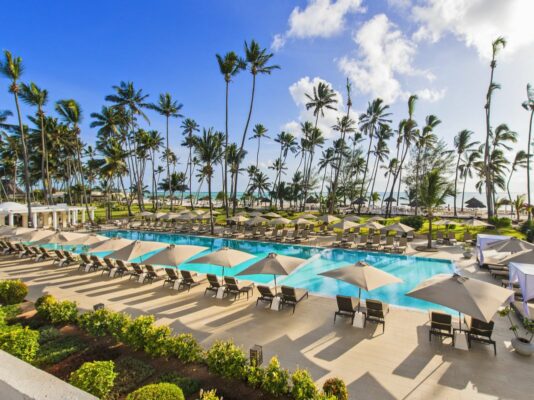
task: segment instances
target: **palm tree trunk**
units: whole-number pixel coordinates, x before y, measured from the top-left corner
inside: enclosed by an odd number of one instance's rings
[[[464,208],[464,202],[465,190],[467,178],[467,172],[466,175],[464,179],[462,193],[462,202],[461,211],[463,214]]]
[[[253,74],[252,90],[250,103],[248,115],[241,142],[241,143],[237,159],[236,172],[234,176],[234,189],[232,210],[232,214],[235,215],[237,204],[237,188],[239,171],[240,155],[242,154],[247,133],[250,122],[251,117],[253,108],[255,94],[256,76],[257,75]]]
[[[507,192],[510,203],[511,210],[511,214],[513,217],[513,207],[512,198],[511,196],[509,187],[510,183],[513,173],[513,167],[512,169],[509,176],[507,183]]]
[[[490,80],[488,88],[487,97],[487,102],[485,107],[486,121],[486,135],[484,157],[484,171],[485,175],[486,197],[487,202],[488,218],[492,217],[494,213],[493,202],[492,190],[493,190],[491,177],[490,166],[490,148],[489,144],[491,128],[490,122],[492,89],[495,65],[495,61],[494,56],[490,65],[491,67]]]
[[[390,180],[391,176],[391,171],[388,173],[388,177],[386,185],[381,201],[381,205],[380,206],[382,212],[382,209],[389,185]]]
[[[210,221],[210,231],[213,236],[214,234],[214,229],[213,212],[212,195],[211,182],[212,178],[211,174],[208,174],[207,178],[208,182],[208,193],[209,201]]]
[[[42,155],[41,160],[41,177],[43,189],[43,197],[45,204],[49,205],[48,190],[47,186],[48,180],[47,182],[46,163],[47,157],[44,124],[43,111],[39,105],[38,112],[40,120],[41,136]]]
[[[228,181],[227,177],[228,171],[227,164],[228,164],[227,160],[228,138],[229,135],[228,130],[229,108],[229,81],[226,81],[225,102],[225,141],[224,164],[224,168],[223,191],[223,204],[225,209],[226,217],[227,218],[229,217],[228,196]]]
[[[92,217],[89,209],[89,205],[87,199],[87,194],[85,186],[85,182],[82,164],[81,151],[81,144],[78,140],[77,145],[77,153],[79,168],[80,177],[82,189],[83,200],[85,204],[86,211],[91,225],[94,225],[94,221]],[[74,128],[78,131],[77,127]],[[79,131],[78,134],[79,136]]]
[[[454,215],[456,218],[457,214],[457,188],[458,174],[460,159],[461,154],[459,152],[456,166],[455,176],[454,189]]]
[[[364,193],[363,193],[368,167],[368,166],[373,138],[373,129],[371,126],[370,139],[368,149],[363,177],[361,185],[360,196],[360,198],[364,197]],[[358,214],[360,213],[361,209],[361,200],[358,205]]]
[[[21,115],[17,92],[15,89],[13,92],[15,100],[21,136],[21,140],[23,152],[24,176],[25,189],[26,193],[26,198],[28,213],[28,227],[33,227],[30,190],[30,181],[28,161],[28,155],[25,135]],[[16,192],[16,180],[13,185]]]
[[[432,215],[428,215],[429,229],[427,239],[427,245],[428,249],[432,248]]]
[[[527,197],[528,207],[528,221],[530,222],[532,219],[532,209],[531,197],[530,174],[530,163],[531,147],[532,145],[531,140],[532,126],[534,114],[534,111],[531,111],[530,119],[529,124],[529,130],[527,146]]]

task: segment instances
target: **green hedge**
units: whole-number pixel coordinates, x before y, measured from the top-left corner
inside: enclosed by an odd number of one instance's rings
[[[53,324],[64,324],[76,322],[78,312],[76,303],[71,301],[59,301],[54,297],[50,295],[44,295],[35,301],[35,307],[39,315]]]
[[[0,349],[5,351],[25,361],[30,363],[34,360],[38,350],[39,350],[39,332],[19,325],[8,326],[7,324],[0,327]]]
[[[27,285],[20,280],[4,280],[0,282],[0,304],[5,305],[12,305],[21,303],[25,298],[28,293],[28,289]]]
[[[168,383],[158,383],[156,384],[151,384],[144,386],[129,394],[126,399],[129,400],[185,400],[184,394],[180,388],[174,384]]]
[[[115,371],[115,366],[113,361],[97,361],[93,362],[86,362],[77,370],[72,373],[68,381],[73,385],[99,398],[105,398],[114,386],[114,382],[117,375]]]

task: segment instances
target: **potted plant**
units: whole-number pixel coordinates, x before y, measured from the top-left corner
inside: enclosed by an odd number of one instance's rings
[[[473,254],[472,253],[472,248],[471,246],[466,244],[463,248],[463,256],[465,259],[469,259],[471,258]]]
[[[507,317],[510,323],[510,330],[514,333],[514,337],[511,341],[512,346],[515,350],[518,353],[525,356],[531,356],[534,352],[534,343],[532,343],[534,336],[534,322],[526,317],[523,321],[523,325],[525,329],[526,336],[524,337],[519,335],[519,328],[512,320],[510,314],[512,309],[508,306],[503,309],[499,311],[499,315],[503,317]]]

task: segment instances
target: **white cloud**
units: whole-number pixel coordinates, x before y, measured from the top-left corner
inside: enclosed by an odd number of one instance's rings
[[[313,109],[306,110],[306,105],[309,101],[306,94],[313,95],[313,88],[321,82],[325,83],[332,88],[334,87],[327,81],[318,77],[311,79],[308,77],[304,77],[294,83],[289,87],[289,91],[295,103],[299,110],[299,115],[298,120],[294,120],[287,123],[281,129],[289,132],[296,136],[301,136],[300,123],[308,121],[315,123],[315,117],[313,114]],[[344,109],[343,97],[340,92],[334,90],[336,97],[338,101],[336,110],[324,109],[324,116],[319,116],[318,126],[326,138],[332,138],[335,134],[331,127],[337,122],[337,118],[344,115],[343,107]]]
[[[391,7],[396,8],[401,10],[405,10],[409,8],[411,5],[411,0],[387,0],[388,5]]]
[[[381,98],[387,103],[392,103],[399,99],[405,98],[410,94],[403,90],[399,77],[406,76],[421,76],[431,81],[436,78],[432,73],[414,67],[413,64],[417,49],[415,43],[404,35],[388,18],[385,14],[378,14],[363,24],[353,37],[354,42],[358,45],[358,52],[362,56],[357,59],[344,56],[338,62],[338,66],[341,71],[350,78],[354,85],[360,92]],[[428,100],[437,100],[439,96],[429,89],[422,90]]]
[[[428,101],[429,102],[435,102],[440,100],[444,97],[446,93],[446,89],[436,90],[426,88],[416,92],[417,95],[419,99]]]
[[[491,55],[491,42],[500,36],[504,36],[508,42],[507,46],[503,53],[513,53],[530,44],[534,43],[534,25],[531,20],[534,13],[534,0],[425,0],[422,5],[415,6],[412,10],[413,18],[422,25],[413,35],[415,40],[426,40],[434,43],[447,33],[451,33],[468,46],[474,47],[483,58],[489,59]]]
[[[347,15],[351,13],[361,13],[365,11],[361,4],[363,0],[309,0],[307,5],[303,10],[299,7],[294,8],[289,17],[289,29],[283,34],[276,34],[273,39],[271,46],[275,51],[284,46],[287,38],[306,38],[321,37],[326,38],[331,37],[343,31],[345,24]]]

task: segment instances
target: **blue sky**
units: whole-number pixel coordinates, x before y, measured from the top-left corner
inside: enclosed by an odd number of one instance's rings
[[[494,124],[505,122],[519,132],[524,148],[528,114],[520,108],[528,81],[534,82],[534,31],[528,17],[534,10],[534,2],[527,0],[451,0],[447,2],[436,0],[313,0],[291,1],[286,0],[166,1],[132,1],[50,2],[21,0],[4,7],[1,47],[23,57],[26,68],[23,81],[32,81],[49,90],[52,102],[62,98],[76,98],[86,112],[82,135],[86,142],[94,142],[95,132],[89,128],[89,114],[100,109],[112,86],[123,80],[132,81],[155,101],[160,92],[169,92],[184,105],[183,113],[205,127],[224,128],[224,82],[218,70],[214,54],[233,50],[241,54],[244,41],[254,39],[275,53],[273,60],[282,69],[259,79],[252,123],[264,123],[273,137],[283,129],[290,130],[310,116],[302,108],[303,95],[319,80],[325,80],[344,97],[343,88],[347,75],[354,81],[354,110],[363,111],[368,101],[378,96],[385,98],[392,107],[394,123],[405,116],[405,99],[411,92],[421,95],[415,116],[421,121],[431,112],[444,121],[436,133],[450,143],[458,131],[465,128],[474,130],[480,140],[483,132],[483,105],[489,70],[487,52],[494,37],[504,34],[510,42],[498,65],[497,80],[504,88],[496,95]],[[235,141],[240,137],[246,116],[251,84],[250,73],[241,73],[231,85],[230,134]],[[261,162],[264,167],[276,158],[278,151],[273,142],[266,141],[261,153]],[[171,126],[172,146],[185,163],[186,157],[179,145],[181,133],[176,122]],[[0,90],[0,109],[13,109],[13,102],[6,90]],[[164,130],[164,119],[150,111],[151,129]],[[325,117],[323,124],[326,136],[333,137],[329,127],[338,114],[334,112]],[[512,186],[519,192],[526,182],[518,175]],[[255,143],[247,142],[250,152],[255,155]]]

